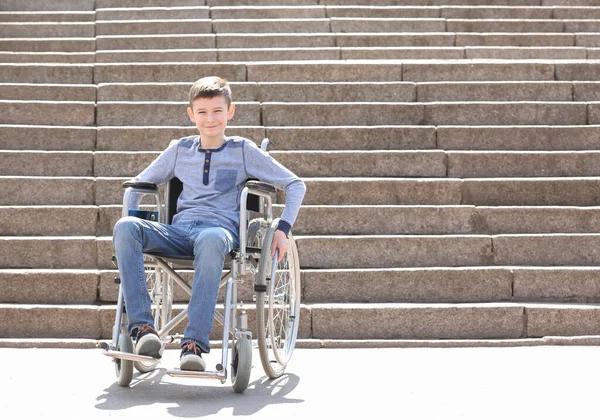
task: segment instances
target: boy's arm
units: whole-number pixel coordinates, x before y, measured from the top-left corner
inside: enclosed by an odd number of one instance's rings
[[[244,144],[244,162],[246,171],[249,176],[274,185],[278,188],[285,190],[286,194],[286,200],[284,210],[279,223],[278,230],[282,231],[287,237],[295,221],[306,191],[306,187],[303,181],[297,176],[266,153],[259,148],[251,141],[246,141]]]
[[[152,182],[158,185],[168,181],[174,177],[174,169],[177,156],[177,142],[170,145],[149,165],[139,174],[131,180],[134,181],[141,181]],[[139,205],[142,197],[134,194],[129,196],[132,201],[127,204],[129,209],[137,208]]]

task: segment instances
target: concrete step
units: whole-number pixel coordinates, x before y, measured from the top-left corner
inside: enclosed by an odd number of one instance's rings
[[[18,52],[14,53],[10,52],[0,52],[0,63],[59,63],[82,64],[92,64],[96,62],[96,54],[92,52],[80,53],[67,53],[45,52]]]
[[[451,6],[445,6],[443,5],[439,7],[440,11],[440,17],[451,19],[523,19],[534,20],[560,18],[569,18],[569,16],[562,17],[556,16],[559,8],[539,6],[540,5],[530,6],[504,5],[500,6],[486,5],[479,6],[471,5],[467,6],[465,5],[459,6],[455,5]]]
[[[554,18],[559,19],[600,19],[600,8],[591,6],[580,7],[576,6],[553,6],[552,9]]]
[[[206,0],[151,0],[153,1],[145,0],[96,0],[95,5],[96,9],[115,8],[135,8],[158,7],[164,8],[169,7],[193,7],[206,6]]]
[[[95,37],[95,22],[9,22],[0,22],[0,35],[2,38],[45,37],[53,37],[64,38],[73,37],[78,38],[91,37]]]
[[[384,82],[368,83],[354,82],[350,83],[338,82],[327,83],[311,82],[294,83],[290,82],[261,83],[247,82],[232,82],[230,85],[236,102],[258,101],[263,102],[283,101],[306,102],[355,102],[368,101],[413,102],[416,96],[414,83],[406,82]],[[98,101],[144,101],[151,97],[156,101],[180,101],[188,98],[190,83],[108,83],[98,85]],[[571,84],[564,82],[570,89]],[[562,98],[568,97],[563,94]]]
[[[309,5],[295,6],[272,6],[253,5],[249,6],[214,6],[210,8],[210,15],[212,19],[280,19],[284,18],[305,19],[318,19],[327,17],[326,6]]]
[[[336,17],[374,18],[440,18],[440,6],[399,6],[371,4],[369,5],[325,5],[326,16],[331,18]]]
[[[96,19],[96,13],[92,11],[82,11],[78,12],[72,11],[65,11],[43,12],[38,11],[22,12],[16,12],[0,11],[0,22],[8,22],[6,23],[15,22],[94,22]]]
[[[548,178],[474,178],[470,179],[444,178],[304,178],[307,189],[303,205],[454,205],[505,206],[599,206],[600,178],[594,177],[580,178]],[[130,178],[110,178],[98,177],[95,182],[96,194],[95,204],[102,205],[120,204],[122,200],[122,182]],[[34,200],[25,193],[21,196],[15,195],[10,202],[0,203],[0,205],[57,204],[92,204],[92,202],[79,202],[68,196],[64,197],[53,191],[51,199],[53,203],[44,203],[43,198],[38,195]],[[61,178],[23,178],[21,180],[21,189],[31,191],[40,183],[55,183],[61,186]],[[0,186],[14,181],[14,177],[1,177]],[[87,178],[78,181],[85,184]]]
[[[66,151],[89,150],[94,150],[96,143],[96,139],[97,127],[67,127],[53,126],[31,125],[0,125],[0,149],[7,150],[59,150]]]
[[[10,101],[0,100],[0,124],[24,124],[29,123],[33,120],[40,124],[63,126],[91,126],[95,124],[95,102],[73,101]],[[44,112],[40,112],[40,107],[44,108]]]
[[[4,100],[26,101],[30,100],[53,101],[82,101],[86,102],[91,101],[96,102],[96,85],[70,84],[14,83],[8,83],[4,84],[0,84],[0,97]]]
[[[235,63],[172,63],[150,64],[143,63],[129,64],[109,64],[99,63],[94,66],[94,81],[96,84],[109,83],[130,83],[151,82],[155,83],[168,82],[185,82],[189,84],[198,79],[198,74],[218,74],[230,82],[243,82],[248,81],[246,75],[247,70],[245,64]]]
[[[151,35],[162,34],[208,34],[212,33],[212,24],[210,19],[162,20],[154,19],[156,20],[116,20],[112,21],[96,20],[96,34],[106,36],[134,35],[153,34]]]
[[[0,206],[27,205],[94,205],[95,189],[95,185],[94,178],[88,177],[30,177],[0,176],[0,184],[1,190],[5,192],[0,198]]]
[[[238,34],[242,33],[257,34],[262,34],[279,33],[292,34],[296,33],[309,34],[330,33],[332,30],[332,22],[328,19],[312,18],[308,19],[263,19],[212,19],[212,29],[214,33],[221,34]]]
[[[330,18],[331,24],[331,31],[337,33],[359,33],[363,32],[372,33],[380,32],[395,33],[407,32],[411,33],[418,32],[442,32],[446,31],[446,22],[444,19],[430,18],[362,18],[337,17]]]
[[[94,153],[90,151],[42,151],[0,150],[0,176],[10,175],[23,176],[93,176],[94,168]]]
[[[142,126],[155,125],[174,126],[191,125],[186,109],[189,103],[185,102],[98,102],[96,106],[97,117],[95,122],[99,126],[120,126],[127,125]],[[236,114],[229,124],[234,125],[261,125],[261,107],[259,102],[238,102],[236,105]]]
[[[0,51],[9,52],[53,52],[72,53],[95,52],[96,48],[96,40],[93,38],[8,38],[0,39]]]
[[[515,303],[490,304],[324,304],[304,305],[301,314],[301,325],[298,337],[302,339],[425,339],[517,339],[549,336],[571,336],[596,335],[600,311],[594,306],[576,304],[564,305]],[[20,338],[30,337],[43,338],[109,339],[114,321],[115,305],[13,305],[1,304],[0,317],[5,327],[2,331],[3,337]],[[246,305],[244,309],[248,311],[250,330],[255,328],[254,305]],[[217,339],[222,330],[216,324],[210,339]],[[175,305],[174,314],[179,313],[184,305]],[[183,324],[173,331],[181,332]],[[374,329],[373,325],[385,327]]]
[[[18,0],[4,0],[2,4],[2,11],[33,11],[37,12],[42,11],[93,11],[96,3],[94,0],[58,0],[50,2],[43,0],[32,0],[25,2]]]
[[[41,206],[0,206],[0,212],[3,222],[0,232],[0,236],[95,236],[97,232],[97,226],[99,222],[99,206]],[[43,223],[32,223],[32,221],[40,221]]]
[[[85,84],[89,85],[94,83],[93,77],[94,71],[94,66],[90,64],[22,64],[2,63],[0,66],[0,83],[41,83],[64,84]]]
[[[537,59],[548,60],[567,60],[598,59],[590,52],[594,49],[582,47],[465,47],[464,54],[464,58],[471,59],[491,59],[514,60],[533,60]]]
[[[519,46],[523,47],[528,46],[552,46],[556,47],[561,46],[584,46],[589,45],[583,41],[580,41],[580,34],[564,33],[562,31],[554,33],[495,33],[491,32],[487,33],[470,33],[466,32],[456,33],[455,46]]]
[[[465,58],[465,48],[459,47],[407,47],[348,47],[340,48],[341,60],[384,60],[388,59],[403,60],[428,59],[461,59]]]
[[[127,8],[121,7],[96,9],[96,21],[103,21],[128,20],[150,20],[154,19],[158,20],[177,19],[206,19],[210,18],[211,13],[208,7],[204,6],[180,6],[178,7],[131,7]]]
[[[411,268],[302,270],[302,302],[306,304],[333,303],[435,303],[518,302],[565,302],[596,303],[598,298],[598,267],[461,267],[457,268]],[[116,303],[118,290],[113,280],[119,273],[115,270],[0,270],[0,283],[7,294],[6,302],[18,303],[65,304],[95,303],[98,297],[101,302]],[[244,301],[252,301],[253,292],[247,283],[242,283],[238,291],[238,297]],[[189,296],[178,287],[174,289],[174,302],[188,302]],[[184,278],[191,282],[192,272],[182,271]],[[79,283],[76,294],[67,284]]]
[[[567,25],[563,20],[543,19],[538,19],[534,20],[528,19],[500,19],[494,18],[492,19],[447,19],[446,24],[446,30],[450,32],[465,33],[475,32],[478,33],[492,32],[503,33],[550,33],[571,32],[578,32],[575,25]]]
[[[416,83],[416,101],[421,102],[452,102],[475,101],[488,101],[492,102],[509,101],[563,102],[575,100],[573,90],[574,83],[568,82],[541,81],[537,82],[499,82],[490,81],[486,82],[448,82]]]
[[[303,126],[382,125],[386,124],[403,125],[448,125],[452,124],[461,125],[577,125],[596,124],[600,121],[599,108],[596,103],[589,105],[585,103],[561,102],[445,102],[423,103],[396,103],[388,102],[366,103],[308,103],[266,102],[261,104],[263,124],[267,126]]]

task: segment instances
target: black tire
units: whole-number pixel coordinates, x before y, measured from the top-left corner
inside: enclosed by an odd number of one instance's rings
[[[252,365],[252,348],[251,341],[245,337],[240,337],[235,343],[232,349],[232,367],[231,371],[232,375],[232,384],[233,390],[237,393],[243,393],[247,388],[250,380]]]
[[[129,386],[133,378],[133,361],[129,360],[121,359],[115,359],[115,370],[117,377],[117,381],[119,385],[125,387]],[[128,353],[133,353],[133,342],[131,337],[126,333],[120,333],[119,337],[119,341],[117,347],[117,351]]]

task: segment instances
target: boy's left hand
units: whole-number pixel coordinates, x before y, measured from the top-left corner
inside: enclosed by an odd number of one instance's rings
[[[280,230],[276,230],[273,241],[271,247],[271,257],[275,256],[275,251],[279,249],[278,258],[279,263],[283,257],[288,250],[288,240],[284,232]]]

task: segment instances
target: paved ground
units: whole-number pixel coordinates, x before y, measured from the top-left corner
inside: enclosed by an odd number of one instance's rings
[[[0,412],[3,418],[33,418],[38,415],[66,418],[89,419],[100,418],[159,419],[239,416],[260,419],[283,419],[370,418],[383,416],[396,419],[585,418],[600,418],[598,402],[600,370],[600,348],[544,346],[507,348],[315,349],[297,349],[287,375],[273,382],[265,378],[256,350],[250,388],[243,394],[234,394],[229,381],[223,385],[217,381],[168,377],[165,370],[178,364],[177,350],[168,350],[158,371],[143,375],[136,374],[129,389],[116,385],[112,361],[98,350],[46,349],[0,349],[1,370]],[[207,359],[210,368],[217,363],[220,352],[217,348]]]

